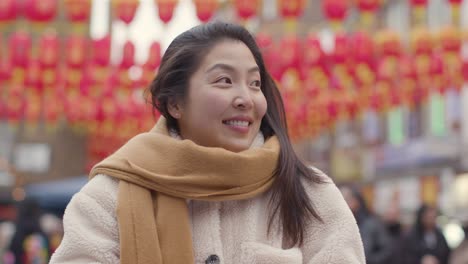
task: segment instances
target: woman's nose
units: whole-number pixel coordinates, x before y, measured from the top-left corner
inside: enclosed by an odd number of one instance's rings
[[[244,109],[248,109],[252,108],[253,104],[252,95],[251,95],[249,90],[248,87],[240,87],[239,90],[240,90],[236,96],[233,101],[233,104],[235,108]]]

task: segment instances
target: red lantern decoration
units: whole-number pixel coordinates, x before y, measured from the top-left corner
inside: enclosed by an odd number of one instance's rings
[[[91,0],[66,0],[64,1],[66,14],[69,21],[75,24],[76,23],[85,23],[89,20],[91,9]]]
[[[41,66],[39,61],[37,60],[31,60],[26,70],[24,81],[24,85],[28,91],[31,90],[35,90],[40,93],[42,93],[43,89],[42,90],[43,87],[41,81]]]
[[[302,78],[304,81],[304,85],[306,89],[306,98],[310,98],[310,100],[316,100],[316,97],[324,91],[328,89],[329,85],[330,75],[327,64],[326,57],[325,53],[321,47],[320,40],[314,35],[309,35],[306,39],[304,45],[304,50],[302,68]]]
[[[121,69],[123,69],[127,70],[135,64],[134,60],[135,50],[135,45],[130,41],[126,41],[123,48],[122,59],[120,65],[119,65]]]
[[[67,67],[77,69],[81,68],[84,66],[86,59],[86,54],[88,47],[88,39],[83,36],[72,35],[67,38],[66,43],[66,49],[68,52],[67,56],[65,56],[65,60]]]
[[[44,117],[46,124],[49,129],[55,129],[57,126],[60,117],[63,112],[64,109],[62,104],[61,103],[63,100],[60,95],[60,94],[55,93],[51,93],[45,97],[44,108]]]
[[[50,32],[45,34],[40,38],[39,43],[39,47],[41,52],[39,54],[39,60],[41,67],[46,68],[53,68],[57,66],[59,58],[59,51],[60,45],[58,37],[55,32]]]
[[[57,85],[57,69],[59,57],[59,53],[60,45],[59,40],[55,32],[51,32],[43,35],[39,41],[39,45],[41,52],[39,55],[39,60],[41,68],[41,80],[47,93]]]
[[[24,116],[25,105],[25,101],[23,97],[24,93],[23,84],[13,84],[10,88],[7,94],[6,109],[6,114],[8,121],[13,127],[17,127],[17,126]]]
[[[26,17],[30,20],[37,23],[41,23],[48,22],[55,18],[57,12],[58,6],[58,0],[25,0],[24,6],[26,7],[24,10]]]
[[[350,39],[351,48],[352,52],[351,55],[354,61],[358,63],[365,63],[370,66],[373,67],[375,63],[376,55],[376,50],[374,41],[368,33],[362,31],[360,32],[356,32]]]
[[[382,3],[382,0],[357,0],[357,5],[360,11],[361,21],[363,25],[363,26],[367,27],[371,26],[374,20],[375,16],[375,14],[380,7]]]
[[[178,0],[155,0],[155,3],[158,7],[158,14],[161,20],[162,21],[166,24],[172,19],[173,13],[175,8],[178,3]]]
[[[29,90],[31,91],[26,91],[25,98],[24,118],[26,123],[31,126],[35,127],[38,123],[41,117],[42,107],[42,97],[38,92],[34,90]]]
[[[411,5],[414,7],[426,7],[428,3],[428,0],[411,0]]]
[[[463,78],[461,73],[462,67],[462,63],[460,54],[461,46],[461,39],[460,32],[454,27],[446,27],[441,30],[439,34],[439,38],[440,44],[442,48],[442,54],[444,63],[445,73],[445,81],[447,81],[447,86],[451,86],[457,89],[461,89],[462,83]]]
[[[238,17],[244,20],[246,20],[256,15],[261,4],[260,0],[234,0],[234,4],[236,11]]]
[[[413,14],[416,24],[424,24],[425,15],[428,2],[428,0],[411,0],[411,4],[413,8]]]
[[[196,9],[197,16],[200,20],[201,22],[205,23],[209,21],[212,17],[215,11],[217,10],[218,6],[218,1],[216,0],[194,0],[194,2]]]
[[[110,36],[108,35],[103,38],[98,40],[92,40],[92,55],[90,63],[87,70],[88,74],[87,80],[93,80],[90,84],[92,86],[102,84],[108,75],[110,59],[110,49],[111,43]],[[93,86],[92,91],[95,92],[96,90]]]
[[[158,68],[156,67],[159,67],[161,60],[161,47],[159,43],[157,42],[153,42],[150,47],[149,54],[147,60],[143,66],[145,68],[151,69],[154,70]]]
[[[0,24],[11,22],[15,20],[20,12],[20,5],[19,1],[15,0],[3,0],[1,1],[0,2]]]
[[[286,19],[291,18],[295,19],[299,18],[302,14],[304,10],[305,6],[305,1],[303,0],[279,0],[279,11],[281,16]]]
[[[315,36],[314,35],[310,35],[306,38],[305,42],[304,55],[304,64],[306,67],[310,67],[319,66],[324,67],[325,65],[326,56],[321,46],[320,40]]]
[[[109,35],[97,40],[93,40],[92,44],[93,48],[92,53],[92,63],[97,65],[99,66],[106,67],[109,65],[110,59],[110,55],[111,39]]]
[[[159,43],[157,42],[153,42],[150,47],[150,49],[147,61],[143,64],[142,69],[142,73],[140,81],[140,85],[143,87],[147,87],[151,82],[155,76],[158,67],[159,67],[161,60],[161,48]]]
[[[382,0],[357,0],[357,6],[361,12],[369,12],[373,13],[376,12],[381,5],[382,4]]]
[[[322,8],[325,16],[335,25],[340,25],[346,17],[349,6],[349,4],[348,0],[323,0],[322,4]]]
[[[452,22],[454,25],[459,26],[460,18],[460,10],[461,4],[463,0],[449,0],[449,2],[451,5],[452,18]]]
[[[29,33],[25,31],[17,31],[11,35],[9,41],[10,63],[13,67],[21,67],[25,68],[30,60],[32,42],[31,37]]]
[[[130,24],[132,20],[133,20],[136,13],[136,11],[139,5],[139,0],[113,0],[112,3],[112,7],[114,11],[116,17],[121,20],[126,24]]]
[[[272,37],[268,34],[261,32],[256,37],[256,41],[259,47],[264,59],[266,68],[275,80],[280,80],[281,76],[281,65],[278,63],[280,55],[279,51],[279,47],[273,42]]]
[[[424,54],[428,55],[432,53],[432,51],[434,44],[433,38],[428,30],[424,28],[419,28],[421,29],[414,30],[411,35],[411,45],[414,53],[417,54]]]
[[[296,30],[297,19],[301,16],[305,8],[305,0],[278,0],[278,9],[281,16],[284,19],[286,28],[285,30],[288,32],[295,32]]]
[[[282,52],[280,55],[280,63],[282,67],[282,71],[283,73],[289,69],[293,69],[298,70],[300,69],[301,61],[300,62],[302,51],[302,47],[300,42],[297,36],[293,35],[288,35],[283,38],[280,43],[280,49]]]
[[[400,56],[403,52],[402,51],[402,46],[400,38],[398,34],[392,31],[381,31],[376,35],[376,39],[375,42],[377,45],[377,51],[379,56],[390,57],[396,57]]]
[[[9,60],[8,71],[11,72],[10,83],[23,84],[24,80],[25,71],[29,63],[31,55],[31,37],[28,32],[22,31],[17,31],[10,36],[9,43]]]
[[[374,83],[376,79],[376,72],[375,74],[376,66],[376,51],[375,44],[373,40],[368,33],[364,32],[356,32],[350,40],[352,64],[349,65],[349,70],[353,75],[354,79],[356,83],[356,88],[362,93],[369,93],[371,88]],[[359,97],[359,99],[366,98],[366,96],[362,96],[364,97]]]

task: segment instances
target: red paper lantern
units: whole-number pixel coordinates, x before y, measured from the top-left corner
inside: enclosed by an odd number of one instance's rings
[[[324,14],[329,20],[338,22],[342,22],[345,18],[346,17],[349,6],[349,4],[348,0],[323,0],[322,5],[322,7]]]
[[[357,6],[361,12],[368,12],[372,13],[376,12],[381,5],[382,4],[382,0],[357,0]]]
[[[10,64],[14,67],[21,67],[25,68],[30,60],[31,52],[31,48],[32,42],[31,37],[29,33],[25,31],[17,31],[10,36],[9,43]]]
[[[44,110],[44,118],[46,123],[49,128],[55,128],[62,114],[64,109],[62,104],[61,103],[63,100],[60,95],[55,93],[52,93],[45,97]]]
[[[155,3],[158,7],[158,14],[161,20],[162,21],[167,24],[172,18],[173,14],[175,8],[178,3],[178,0],[155,0]]]
[[[148,69],[155,70],[159,67],[161,60],[161,47],[159,43],[157,42],[153,42],[150,47],[148,58],[143,67]]]
[[[24,93],[23,84],[15,84],[11,86],[7,94],[6,109],[6,115],[9,123],[14,126],[17,126],[21,119],[23,119],[24,115],[25,106]]]
[[[324,67],[325,65],[326,56],[321,46],[320,40],[315,36],[311,35],[310,35],[306,38],[305,42],[304,53],[304,65],[307,67],[312,67],[317,66]]]
[[[238,17],[244,20],[248,19],[256,15],[261,4],[260,0],[235,0],[234,3]]]
[[[86,59],[86,54],[88,47],[88,39],[83,36],[72,35],[67,38],[66,43],[66,51],[68,51],[67,57],[65,55],[65,60],[67,67],[72,68],[78,69],[83,67],[85,63]]]
[[[92,63],[97,65],[99,66],[106,67],[109,65],[110,59],[110,55],[111,39],[109,35],[97,40],[93,40],[92,45],[93,49],[92,56]]]
[[[113,0],[112,3],[112,7],[114,11],[116,17],[121,20],[126,24],[130,24],[132,20],[133,20],[136,13],[136,11],[139,5],[139,0]]]
[[[280,46],[280,50],[282,51],[280,55],[280,60],[279,62],[282,67],[283,72],[290,68],[298,70],[300,69],[301,61],[302,47],[300,41],[296,35],[287,35],[281,39]]]
[[[48,22],[55,18],[57,12],[58,6],[58,0],[25,0],[24,7],[25,16],[31,21],[40,23],[43,22]]]
[[[463,61],[462,66],[462,74],[465,82],[468,82],[468,61],[464,60],[466,61]]]
[[[410,2],[412,6],[417,7],[423,7],[427,6],[428,2],[428,0],[411,0]]]
[[[121,69],[125,69],[127,70],[131,67],[135,65],[134,59],[135,53],[135,45],[130,41],[126,41],[123,48],[122,59],[120,65],[119,65]]]
[[[456,28],[452,27],[444,27],[439,33],[439,40],[442,47],[444,51],[449,52],[453,52],[457,53],[460,51],[461,47],[461,38],[460,33]]]
[[[279,9],[280,15],[284,18],[299,18],[302,14],[305,8],[305,4],[306,4],[304,0],[279,0]]]
[[[382,56],[397,57],[401,55],[403,53],[402,50],[402,46],[400,38],[398,34],[392,31],[380,31],[376,36],[377,51],[381,57]]]
[[[200,20],[201,22],[205,23],[209,21],[212,17],[215,11],[217,10],[218,6],[218,1],[216,0],[194,0],[194,2],[196,9],[197,16]]]
[[[65,0],[64,2],[65,6],[65,10],[68,20],[72,22],[73,23],[84,23],[88,21],[90,16],[91,8],[91,0]]]
[[[424,25],[425,23],[424,19],[425,19],[428,0],[411,0],[411,2],[410,2],[413,8],[412,12],[416,23]]]
[[[432,53],[432,51],[434,44],[433,38],[428,30],[424,28],[422,28],[412,32],[411,37],[411,42],[412,48],[415,54],[424,54],[428,55]]]
[[[279,47],[273,42],[272,38],[269,34],[263,33],[259,33],[256,37],[256,41],[262,53],[265,63],[267,69],[275,80],[279,80],[281,76],[281,64],[277,63],[280,59]]]
[[[351,50],[352,50],[351,55],[356,62],[361,63],[365,63],[370,66],[374,65],[376,57],[376,50],[374,41],[368,33],[361,31],[362,32],[357,32],[350,38]]]
[[[151,44],[149,53],[147,61],[143,64],[142,69],[142,73],[139,84],[142,87],[147,87],[155,77],[156,73],[161,61],[161,50],[159,42],[155,42]]]
[[[52,68],[57,66],[59,58],[59,51],[60,45],[58,37],[55,32],[50,32],[45,34],[40,38],[39,43],[39,47],[41,52],[39,54],[39,60],[41,67],[46,68]]]
[[[20,8],[21,8],[19,1],[15,0],[3,0],[1,1],[0,2],[0,24],[3,23],[11,22],[15,20],[20,12]]]
[[[29,63],[25,73],[24,83],[25,87],[29,90],[37,90],[37,91],[42,93],[43,87],[41,81],[41,65],[39,61],[37,60],[31,60]]]
[[[25,97],[24,118],[26,122],[30,125],[37,125],[41,117],[42,107],[42,98],[41,94],[37,91],[33,89],[30,89],[26,91]]]
[[[347,35],[339,33],[335,35],[335,45],[333,53],[333,62],[336,64],[344,64],[348,58],[350,54],[349,47],[349,39]]]

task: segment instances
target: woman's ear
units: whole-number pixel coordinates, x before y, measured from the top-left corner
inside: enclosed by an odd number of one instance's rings
[[[183,111],[182,105],[180,102],[180,100],[176,100],[175,98],[171,98],[168,102],[168,111],[171,116],[175,119],[180,119],[180,118],[182,114],[182,109]]]

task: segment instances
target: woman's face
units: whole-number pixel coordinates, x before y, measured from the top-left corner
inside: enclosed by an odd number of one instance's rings
[[[189,139],[202,146],[211,147],[221,147],[234,152],[238,152],[248,149],[259,131],[261,122],[266,112],[267,103],[261,88],[260,72],[253,55],[245,44],[239,41],[225,40],[215,45],[204,58],[199,67],[189,80],[189,86],[185,100],[169,107],[169,112],[178,122],[181,136],[185,139]]]

